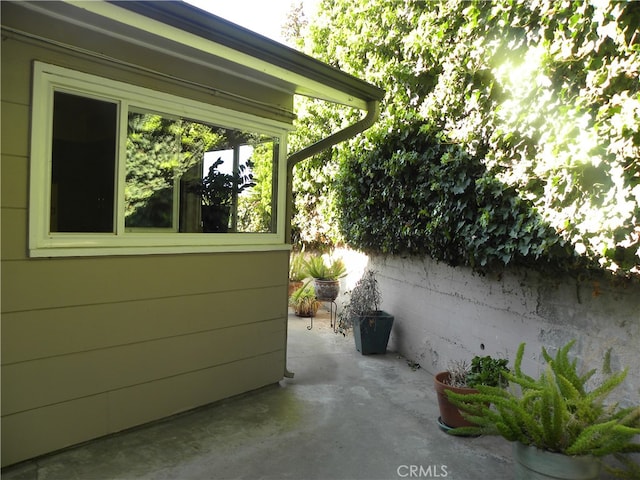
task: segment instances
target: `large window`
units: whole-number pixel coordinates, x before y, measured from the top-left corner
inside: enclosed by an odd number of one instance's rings
[[[30,248],[32,255],[76,255],[177,252],[259,248],[284,244],[283,226],[285,165],[282,156],[287,125],[62,68],[36,62],[33,102],[31,200],[30,213]]]

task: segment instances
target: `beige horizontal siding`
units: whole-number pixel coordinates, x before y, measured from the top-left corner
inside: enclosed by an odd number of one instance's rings
[[[16,156],[7,154],[3,154],[1,174],[0,178],[1,198],[1,203],[3,208],[23,209],[26,213],[28,202],[28,162],[26,156]],[[5,141],[3,136],[2,142]]]
[[[0,222],[2,234],[0,245],[0,253],[2,260],[2,271],[7,263],[5,260],[23,260],[27,258],[28,254],[28,245],[27,241],[28,233],[28,221],[26,209],[12,208],[2,208],[0,211]],[[10,276],[5,276],[3,271],[2,274],[2,301],[8,297],[4,294],[4,290],[12,280]]]
[[[32,41],[22,42],[12,34],[3,40],[2,65],[2,192],[1,199],[2,243],[1,297],[2,320],[2,465],[6,465],[277,382],[285,370],[288,251],[242,253],[34,259],[28,258],[28,164],[32,60],[40,60],[199,99],[205,97],[202,92],[87,57],[72,55],[63,49]],[[255,94],[260,100],[282,102],[284,96],[268,89]],[[212,71],[202,69],[187,72],[193,80],[212,80]],[[241,93],[253,95],[242,81],[232,85]],[[145,59],[158,67],[165,64],[160,57]],[[178,61],[171,68],[181,68]],[[85,40],[98,43],[98,38]]]
[[[145,423],[244,392],[253,390],[276,382],[280,377],[274,374],[272,365],[277,365],[284,369],[283,356],[276,352],[245,359],[231,364],[221,365],[179,376],[171,377],[109,392],[2,417],[1,425],[2,439],[2,465],[9,465],[28,458]]]
[[[274,375],[274,371],[284,371],[284,356],[279,352],[272,352],[261,355],[179,376],[164,379],[110,392],[110,413],[110,426],[113,431],[119,431],[129,427],[133,424],[147,422],[212,402],[233,396],[241,392],[248,392],[276,382],[282,378],[280,373]],[[155,402],[140,402],[139,398],[153,398]],[[274,369],[274,365],[280,369]]]
[[[91,425],[106,423],[115,431],[236,394],[278,381],[283,375],[286,340],[286,287],[287,251],[229,254],[82,259],[28,260],[3,262],[3,308],[13,309],[2,314],[2,396],[3,414],[18,431],[28,430],[30,419],[43,417],[38,411],[55,412],[67,411],[61,405],[106,394],[108,413],[93,411],[97,417],[88,426],[78,427],[79,442],[98,435],[82,436]],[[223,379],[205,389],[199,384],[189,384],[198,372],[212,370]],[[169,388],[159,406],[156,394],[145,395],[158,382],[187,384],[179,389]],[[56,432],[48,442],[58,449],[68,444],[70,432]],[[242,365],[256,357],[262,357],[259,369],[251,368],[237,373],[238,363]],[[4,446],[12,445],[11,430],[3,428]],[[74,425],[79,417],[71,407],[66,421]],[[3,465],[15,457],[3,451]],[[26,449],[16,461],[33,456]],[[133,404],[113,403],[124,396]],[[29,309],[29,300],[38,308]],[[58,417],[43,422],[59,422]],[[49,452],[49,446],[36,454]],[[135,411],[143,415],[135,419]]]
[[[73,353],[77,353],[146,341],[223,329],[229,327],[281,318],[286,314],[284,303],[273,300],[283,293],[280,287],[269,287],[178,297],[173,297],[117,303],[49,309],[4,314],[2,320],[2,333],[13,340],[2,347],[2,364],[5,365]]]
[[[3,278],[12,280],[2,284],[2,312],[15,312],[75,306],[92,305],[210,293],[215,292],[268,287],[278,285],[286,286],[288,265],[288,251],[213,254],[161,255],[58,259],[50,259],[4,262],[2,272]]]
[[[2,390],[2,410],[5,415],[49,405],[195,371],[264,354],[282,351],[285,326],[280,318],[269,321],[231,327],[211,331],[117,346],[109,348],[58,356],[3,366],[3,381],[12,388]],[[188,323],[188,317],[181,320]]]
[[[11,68],[3,68],[0,72],[1,83],[0,87],[1,97],[4,101],[10,100],[10,102],[16,104],[29,105],[31,101],[31,86],[32,80],[31,76],[32,72],[30,64],[30,54],[24,50],[30,48],[25,44],[7,37],[3,39],[2,46],[2,64]],[[3,130],[3,144],[5,139]],[[3,122],[3,128],[7,125]]]
[[[24,104],[12,103],[3,99],[1,106],[1,110],[2,120],[1,125],[2,151],[3,155],[26,156],[28,152],[29,132],[29,120],[30,110],[28,105]]]
[[[108,395],[96,395],[40,409],[32,410],[15,415],[3,416],[0,424],[2,444],[2,465],[6,466],[38,455],[75,444],[93,438],[109,434],[108,419]]]

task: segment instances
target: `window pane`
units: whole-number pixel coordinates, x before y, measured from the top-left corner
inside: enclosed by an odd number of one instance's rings
[[[217,129],[226,140],[218,149],[209,150],[204,154],[201,185],[202,219],[202,231],[207,233],[216,232],[242,232],[246,233],[275,232],[274,179],[273,171],[277,163],[277,142],[272,138],[257,134],[228,129]]]
[[[277,163],[278,153],[278,143],[270,138],[262,138],[253,146],[246,146],[246,155],[249,160],[254,185],[242,192],[238,199],[237,222],[237,230],[243,232],[276,232],[275,221],[274,184],[275,176],[273,172]],[[241,148],[241,158],[243,155],[243,148]]]
[[[130,112],[127,145],[127,166],[125,200],[125,226],[131,231],[151,231],[162,229],[185,233],[274,232],[273,183],[273,171],[277,158],[276,141],[262,135],[214,126],[186,119],[171,119],[156,113]]]
[[[114,207],[117,110],[117,104],[60,92],[54,92],[54,99],[50,228],[50,232],[114,232]]]
[[[157,114],[129,112],[128,119],[125,201],[125,228],[143,228],[176,229],[175,218],[175,203],[176,177],[181,159],[179,137],[180,121],[163,117]]]

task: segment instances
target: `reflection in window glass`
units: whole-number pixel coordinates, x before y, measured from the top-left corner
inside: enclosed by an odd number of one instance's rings
[[[194,121],[146,112],[134,111],[129,113],[127,146],[125,201],[125,227],[130,231],[150,232],[155,231],[170,231],[190,233],[259,232],[275,232],[273,171],[277,162],[277,141],[262,135],[208,125]]]
[[[155,114],[137,113],[130,113],[128,119],[125,203],[125,226],[129,228],[148,228],[175,229],[174,199],[175,187],[175,172],[179,167],[181,147],[176,133],[180,128],[179,121]]]

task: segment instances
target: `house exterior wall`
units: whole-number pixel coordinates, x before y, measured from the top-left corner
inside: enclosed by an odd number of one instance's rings
[[[212,95],[156,76],[120,66],[11,33],[2,39],[2,95],[1,196],[2,340],[1,374],[2,382],[2,466],[52,451],[280,381],[285,369],[288,252],[283,244],[282,250],[236,253],[35,259],[28,257],[28,191],[32,61],[38,60],[210,102]],[[219,75],[220,82],[232,84],[236,92],[276,104],[292,104],[281,92],[252,88]],[[184,75],[214,83],[210,72],[193,69]],[[137,51],[139,58],[162,64],[159,58]],[[185,67],[173,61],[166,66],[173,71]],[[89,44],[99,44],[99,38],[82,38]],[[135,58],[134,47],[127,46],[126,54]]]
[[[16,42],[12,34],[2,43],[3,57],[9,48],[14,57],[23,58],[32,54],[31,47],[43,48],[34,59],[90,73],[112,79],[134,84],[139,84],[145,87],[256,115],[269,115],[276,120],[291,122],[292,116],[278,117],[278,110],[293,112],[293,96],[282,88],[272,88],[263,82],[259,85],[247,78],[241,78],[230,73],[231,66],[220,59],[221,67],[204,65],[192,62],[188,57],[189,51],[181,51],[175,54],[161,49],[149,49],[119,37],[109,36],[78,24],[59,22],[49,17],[20,7],[19,3],[2,2],[2,24],[7,27],[27,32],[34,37]],[[21,81],[28,82],[24,85],[29,86],[31,70],[13,70],[6,74],[11,78],[22,76]],[[72,52],[60,45],[79,47],[76,53]],[[261,109],[261,105],[267,106],[268,113]],[[7,64],[12,65],[15,60],[7,59]],[[254,102],[242,102],[241,99],[249,99]],[[144,39],[152,44],[154,39]],[[30,97],[30,89],[24,93]],[[83,55],[84,52],[93,52],[89,55]]]
[[[453,268],[428,258],[371,257],[369,267],[377,270],[385,310],[396,315],[389,348],[418,363],[432,374],[445,370],[451,360],[470,360],[475,355],[490,355],[510,359],[512,365],[519,343],[527,342],[522,368],[531,375],[537,375],[542,364],[540,352],[543,346],[551,352],[575,338],[576,343],[571,351],[586,367],[601,370],[606,352],[611,348],[611,368],[615,371],[625,367],[629,369],[625,383],[614,392],[613,399],[629,405],[640,403],[640,372],[637,367],[640,341],[640,285],[616,285],[547,277],[527,271],[508,271],[500,278],[475,274],[469,269],[460,267]]]

